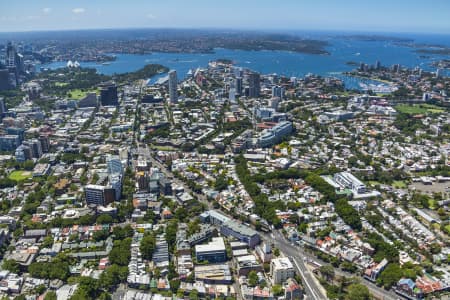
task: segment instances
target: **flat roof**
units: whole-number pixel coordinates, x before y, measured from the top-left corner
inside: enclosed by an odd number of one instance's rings
[[[214,237],[211,242],[207,244],[200,245],[196,245],[195,248],[196,252],[200,252],[219,251],[225,251],[226,249],[224,241],[222,237]]]

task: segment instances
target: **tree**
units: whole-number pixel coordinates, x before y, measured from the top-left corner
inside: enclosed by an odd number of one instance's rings
[[[134,232],[133,228],[129,224],[124,227],[117,226],[113,228],[114,239],[117,240],[124,240],[125,238],[132,237]]]
[[[140,250],[144,259],[151,260],[155,248],[156,242],[156,240],[153,234],[146,234],[141,241]]]
[[[109,224],[113,223],[113,219],[111,215],[105,214],[101,214],[103,215],[98,216],[96,222],[99,224]]]
[[[121,267],[115,264],[114,264],[109,267],[100,275],[99,284],[99,285],[105,289],[112,289],[118,284],[121,282],[125,281],[128,275],[128,270],[127,266]]]
[[[383,286],[387,289],[389,289],[401,279],[403,274],[401,269],[399,265],[396,263],[390,263],[380,275],[378,279],[377,278],[377,283]]]
[[[173,293],[176,293],[178,290],[181,284],[181,281],[178,279],[173,279],[171,280],[170,281],[170,287]]]
[[[358,283],[353,283],[355,284],[351,284],[348,288],[348,292],[345,298],[347,300],[370,300],[371,298],[369,291],[369,289],[365,285]]]
[[[98,241],[106,240],[107,239],[109,235],[109,231],[107,230],[97,230],[99,231],[95,231],[92,236],[93,240]]]
[[[273,285],[272,287],[272,291],[274,295],[274,296],[278,296],[282,295],[283,291],[283,289],[281,285]]]
[[[214,186],[215,189],[219,191],[225,190],[228,186],[228,181],[226,176],[222,174],[216,178],[216,180]]]
[[[362,225],[360,217],[357,211],[349,204],[345,198],[344,198],[337,200],[335,204],[336,213],[344,220],[344,222],[354,229],[358,231],[362,229]]]
[[[116,264],[120,266],[127,266],[129,263],[131,256],[130,247],[132,242],[131,238],[127,238],[123,240],[122,241],[118,240],[115,241],[112,249],[109,256],[110,261],[112,264]]]
[[[340,266],[344,271],[348,271],[348,272],[352,273],[356,272],[357,268],[356,265],[350,262],[346,261],[342,262]]]
[[[258,283],[258,277],[256,272],[254,271],[250,271],[248,274],[248,284],[251,286],[256,286]]]
[[[2,263],[2,268],[11,272],[12,273],[19,273],[19,264],[14,260],[10,259],[8,260],[4,260],[3,265]]]
[[[332,280],[333,279],[335,275],[335,271],[333,267],[330,265],[324,265],[319,268],[319,270],[323,277],[328,281]]]
[[[53,291],[48,291],[45,296],[44,299],[45,300],[57,300],[57,296],[55,292]]]
[[[198,295],[198,291],[195,289],[193,289],[189,294],[189,299],[191,300],[195,300],[199,299]]]
[[[277,248],[276,247],[273,251],[274,256],[278,257],[279,255],[280,257],[280,250]]]

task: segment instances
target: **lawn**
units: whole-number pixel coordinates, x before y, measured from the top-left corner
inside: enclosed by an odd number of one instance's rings
[[[55,82],[55,86],[59,87],[63,87],[68,85],[68,83],[64,82]]]
[[[13,180],[20,181],[27,180],[25,179],[31,178],[32,174],[30,171],[29,171],[17,170],[19,171],[14,171],[10,173],[9,178]]]
[[[393,181],[392,185],[395,189],[396,188],[402,189],[407,188],[407,185],[405,181]]]
[[[91,90],[83,91],[80,89],[73,89],[68,92],[69,95],[70,93],[70,97],[68,97],[75,100],[79,100],[83,98],[89,93],[93,92],[97,92],[97,90]]]
[[[396,106],[395,105],[395,109],[401,113],[410,114],[417,114],[436,113],[441,113],[445,110],[438,106],[429,104],[410,105],[406,104],[400,104]]]
[[[377,181],[372,180],[367,182],[372,186],[380,185],[381,183]]]

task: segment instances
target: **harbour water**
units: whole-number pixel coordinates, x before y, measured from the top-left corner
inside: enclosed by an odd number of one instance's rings
[[[430,64],[434,61],[449,58],[449,56],[417,53],[415,48],[402,45],[395,41],[384,40],[368,41],[338,37],[321,37],[330,44],[326,49],[331,55],[316,55],[283,51],[251,51],[220,49],[216,49],[215,53],[209,54],[175,53],[154,53],[145,55],[123,54],[116,54],[116,60],[108,64],[86,63],[81,62],[82,67],[94,67],[101,73],[109,75],[134,71],[139,69],[148,64],[160,64],[176,70],[180,78],[184,78],[189,70],[207,66],[208,62],[220,58],[232,60],[238,66],[251,69],[264,74],[275,73],[290,77],[302,77],[309,73],[325,76],[330,76],[354,69],[356,66],[347,64],[348,62],[374,64],[378,59],[384,67],[396,64],[410,68],[419,67],[428,71],[436,71]],[[439,39],[435,37],[429,39],[429,43],[445,45],[450,44],[450,37],[443,36]],[[65,67],[66,62],[54,62],[40,66],[46,68],[53,68]],[[359,84],[350,79],[345,87],[352,89],[359,88]],[[415,39],[422,44],[427,41],[426,36],[421,36]],[[150,79],[151,84],[164,75],[158,75]]]

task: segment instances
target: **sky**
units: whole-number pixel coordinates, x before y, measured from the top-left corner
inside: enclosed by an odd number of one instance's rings
[[[208,28],[279,30],[338,30],[376,32],[405,32],[450,33],[450,0],[444,0],[281,0],[277,1],[271,0],[131,0],[0,0],[0,31],[5,32],[45,30],[62,30],[85,29],[116,28]]]

